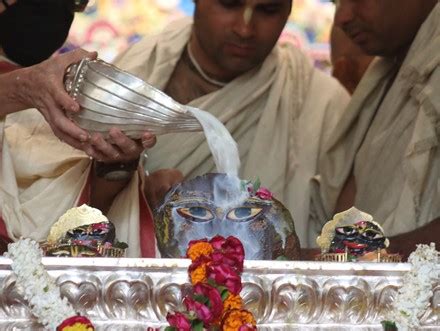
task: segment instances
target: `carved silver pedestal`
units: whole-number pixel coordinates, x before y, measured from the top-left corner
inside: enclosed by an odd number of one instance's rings
[[[381,330],[380,323],[390,308],[399,287],[402,283],[402,275],[411,268],[409,264],[367,263],[295,262],[269,261],[246,261],[242,278],[244,285],[242,293],[247,308],[255,314],[261,330]],[[44,258],[43,262],[52,277],[56,278],[62,292],[69,300],[77,311],[88,316],[99,330],[145,330],[149,327],[161,327],[166,325],[165,315],[168,311],[181,308],[182,297],[189,289],[187,270],[190,260],[164,259],[62,258]],[[10,268],[11,260],[0,258],[1,299],[0,304],[0,330],[42,330],[30,313],[26,303],[23,299]],[[434,295],[430,308],[423,318],[423,329],[440,330],[440,283],[434,287]]]

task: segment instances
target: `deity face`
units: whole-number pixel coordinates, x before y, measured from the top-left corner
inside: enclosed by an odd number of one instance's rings
[[[354,224],[338,227],[335,230],[335,234],[331,246],[331,252],[337,253],[344,252],[346,248],[350,255],[360,256],[376,250],[386,248],[386,244],[385,243],[386,239],[381,229],[374,223],[366,221],[359,221]]]
[[[240,239],[244,246],[246,259],[262,259],[269,260],[284,256],[289,259],[299,259],[299,241],[296,235],[292,218],[287,209],[278,201],[274,199],[266,200],[253,196],[242,199],[238,198],[236,182],[225,174],[208,174],[179,184],[172,189],[166,196],[163,204],[155,214],[155,228],[159,249],[163,257],[172,258],[177,258],[185,256],[187,247],[190,241],[205,238],[209,239],[217,235],[226,237],[234,236]]]
[[[100,222],[102,223],[97,223],[80,226],[70,230],[52,247],[45,253],[49,256],[101,256],[101,252],[97,249],[101,246],[104,247],[110,247],[115,239],[115,228],[113,224],[109,222]]]

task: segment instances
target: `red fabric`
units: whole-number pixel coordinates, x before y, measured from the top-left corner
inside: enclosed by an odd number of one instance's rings
[[[0,239],[1,239],[7,242],[11,242],[13,241],[9,238],[6,226],[4,221],[1,216],[0,219]]]
[[[20,68],[21,67],[17,65],[9,62],[7,61],[0,61],[0,74],[2,74],[10,72]]]
[[[142,190],[140,186],[139,191],[139,207],[140,213],[139,217],[140,223],[140,236],[141,256],[145,258],[152,258],[156,257],[156,242],[154,224],[153,220],[153,216]]]

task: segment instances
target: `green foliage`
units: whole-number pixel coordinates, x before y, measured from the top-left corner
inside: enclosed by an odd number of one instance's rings
[[[203,326],[203,321],[198,320],[194,320],[192,324],[192,328],[190,328],[194,331],[203,331],[204,325]]]
[[[398,331],[398,329],[395,323],[391,321],[385,320],[387,321],[382,321],[381,323],[383,327],[384,331]]]

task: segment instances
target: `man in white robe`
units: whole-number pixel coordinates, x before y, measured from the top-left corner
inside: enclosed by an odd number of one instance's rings
[[[336,80],[315,69],[309,59],[302,52],[291,45],[276,43],[291,11],[291,1],[260,0],[252,1],[224,1],[200,0],[195,3],[194,21],[187,19],[173,23],[161,33],[152,37],[147,37],[132,47],[116,60],[115,64],[143,79],[182,103],[208,111],[224,123],[238,144],[241,161],[240,178],[254,180],[259,177],[262,184],[272,190],[276,198],[283,202],[293,215],[297,233],[304,248],[311,244],[307,239],[307,221],[309,202],[309,186],[311,177],[315,175],[315,167],[322,142],[326,140],[329,132],[349,100],[349,96]],[[155,148],[149,152],[146,167],[150,173],[162,168],[177,168],[188,178],[215,171],[215,166],[203,133],[187,133],[161,136]]]
[[[413,0],[385,1],[367,0],[357,3],[347,0],[339,0],[337,4],[335,21],[367,54],[383,56],[374,61],[356,90],[344,115],[326,144],[319,163],[318,187],[314,195],[310,227],[317,233],[327,219],[335,212],[354,206],[373,215],[376,221],[382,224],[386,235],[391,236],[391,249],[408,255],[418,243],[440,242],[440,196],[439,192],[440,164],[439,135],[440,111],[440,5],[437,0]]]

